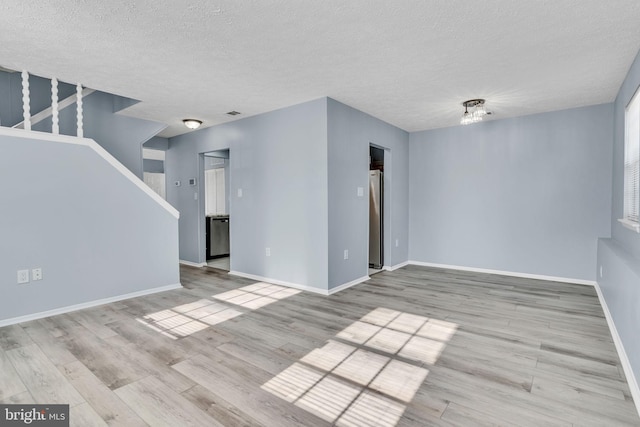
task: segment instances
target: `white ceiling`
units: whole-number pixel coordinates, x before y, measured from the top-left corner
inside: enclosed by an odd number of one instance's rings
[[[26,69],[34,73],[141,100],[125,114],[168,123],[163,137],[186,132],[180,119],[191,117],[203,120],[209,126],[328,96],[409,131],[458,125],[464,99],[487,98],[487,108],[499,118],[612,102],[640,46],[640,0],[457,0],[339,0],[208,0],[190,1],[156,0],[3,0],[0,4],[0,65],[14,70]],[[224,114],[232,109],[244,113],[234,117]]]

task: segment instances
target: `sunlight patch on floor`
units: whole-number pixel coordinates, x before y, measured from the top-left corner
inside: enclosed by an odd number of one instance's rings
[[[338,333],[335,339],[329,340],[323,347],[314,349],[288,368],[264,384],[261,388],[335,425],[361,427],[368,426],[391,427],[396,425],[429,373],[424,364],[434,365],[457,329],[457,324],[383,308],[377,308]]]
[[[173,339],[184,337],[205,329],[209,327],[237,317],[245,313],[241,309],[255,310],[277,301],[301,293],[297,290],[261,282],[211,296],[218,301],[203,299],[171,308],[148,314],[136,320],[155,331]]]
[[[457,330],[457,324],[445,321],[383,308],[377,308],[336,335],[341,339],[416,361],[432,365],[436,362],[448,342]]]
[[[288,297],[300,293],[301,291],[267,283],[261,282],[212,296],[216,299],[251,309],[255,309],[263,307],[274,302]]]

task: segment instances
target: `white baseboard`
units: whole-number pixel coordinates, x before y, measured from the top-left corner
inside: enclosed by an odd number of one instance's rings
[[[228,274],[240,277],[242,277],[258,281],[274,284],[288,287],[301,290],[315,293],[323,295],[328,295],[328,291],[323,289],[316,288],[308,286],[265,277],[246,273],[235,271],[229,271]]]
[[[328,296],[356,285],[370,279],[368,275],[338,286],[328,290],[321,289],[299,284],[284,281],[251,274],[235,271],[229,271],[228,274],[236,276],[283,286],[289,287],[322,295]]]
[[[3,320],[0,320],[0,327],[39,319],[75,311],[115,302],[151,294],[182,288],[182,284],[178,283],[176,284],[168,285],[159,287],[130,293],[91,301],[41,312],[12,318]]]
[[[541,275],[508,271],[487,269],[461,266],[414,261],[408,261],[408,264],[421,266],[450,269],[465,271],[493,274],[516,277],[558,282],[593,286],[597,285],[595,281],[580,279]]]
[[[179,263],[185,265],[199,268],[203,267],[207,265],[206,263],[196,263],[189,261],[183,260],[179,260]]]
[[[368,280],[371,278],[367,275],[357,279],[350,282],[345,283],[336,287],[329,289],[327,295],[331,295],[351,287]]]
[[[383,269],[387,271],[394,271],[405,266],[409,264],[409,261],[405,261],[405,262],[400,263],[393,266],[384,266]]]
[[[630,389],[630,391],[638,413],[640,416],[640,389],[622,342],[614,322],[599,284],[596,281],[595,287],[599,300],[604,312],[606,320],[608,325],[619,357]]]

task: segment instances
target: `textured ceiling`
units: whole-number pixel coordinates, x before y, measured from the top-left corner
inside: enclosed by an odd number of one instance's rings
[[[462,100],[484,97],[495,119],[602,103],[612,101],[640,46],[640,0],[485,0],[401,0],[397,1],[217,0],[184,1],[164,0],[3,0],[0,4],[0,65],[74,83],[78,81],[91,88],[141,100],[124,114],[168,123],[164,137],[186,132],[180,119],[190,117],[201,119],[208,126],[327,96],[366,112],[406,130],[413,131],[456,125],[462,112]],[[244,113],[234,117],[224,114],[232,109]]]

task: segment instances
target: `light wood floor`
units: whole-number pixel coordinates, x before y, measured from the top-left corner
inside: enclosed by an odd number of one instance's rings
[[[72,425],[265,426],[423,426],[507,425],[511,426],[640,425],[604,316],[593,287],[410,266],[395,271],[378,273],[369,281],[327,298],[229,276],[217,269],[181,267],[184,289],[147,296],[21,324],[0,328],[0,401],[4,403],[70,403]]]

